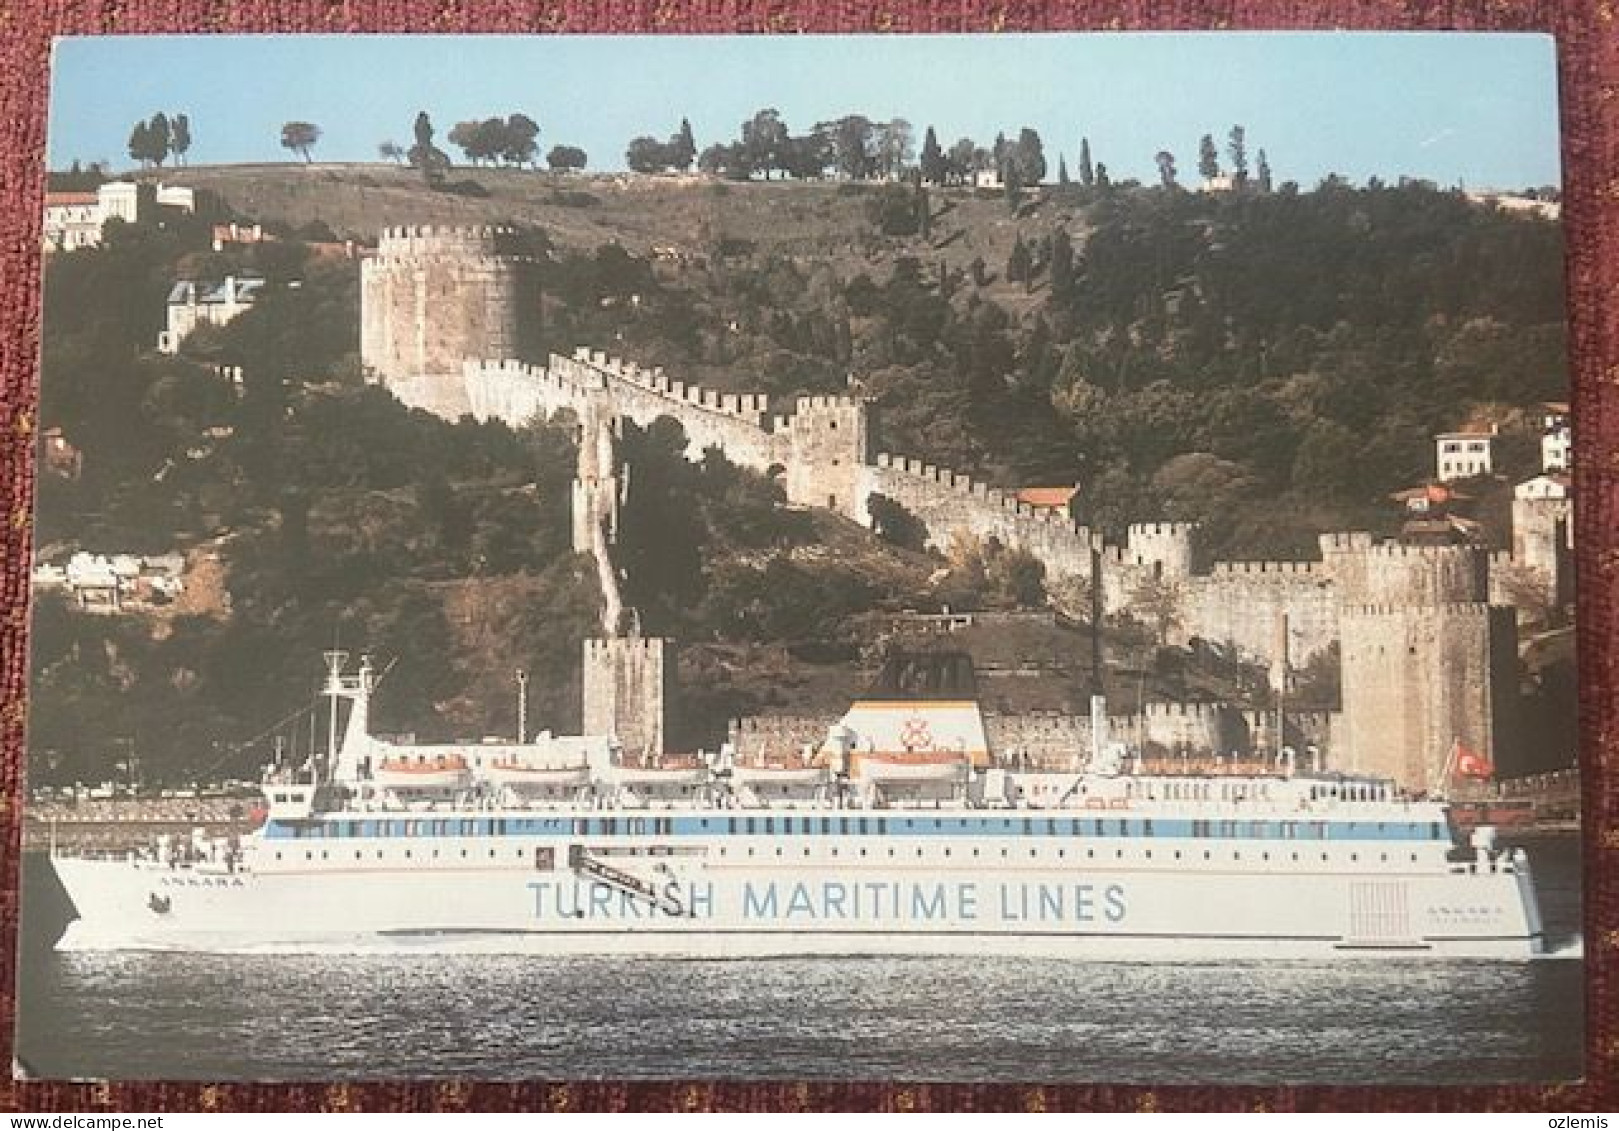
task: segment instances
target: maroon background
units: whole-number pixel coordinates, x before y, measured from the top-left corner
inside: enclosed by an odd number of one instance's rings
[[[1210,2],[957,0],[933,8],[924,0],[865,5],[845,0],[559,0],[421,0],[104,0],[98,3],[0,2],[0,513],[0,903],[0,1078],[12,1050],[25,679],[26,605],[38,347],[40,242],[50,37],[54,35],[159,32],[940,32],[1108,29],[1318,28],[1549,31],[1559,47],[1571,336],[1580,460],[1577,476],[1586,841],[1588,1009],[1586,1084],[1546,1087],[1176,1087],[1167,1067],[1161,1087],[865,1083],[581,1082],[260,1085],[15,1083],[0,1079],[0,1110],[662,1110],[873,1109],[895,1111],[1116,1109],[1619,1111],[1619,789],[1614,704],[1619,688],[1613,585],[1619,578],[1619,459],[1611,450],[1619,419],[1619,306],[1602,301],[1619,291],[1619,0],[1478,0],[1450,3],[1353,0]]]

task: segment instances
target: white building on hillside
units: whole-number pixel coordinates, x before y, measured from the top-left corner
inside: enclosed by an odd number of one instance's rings
[[[46,193],[43,226],[43,250],[50,252],[100,246],[104,222],[115,218],[131,224],[138,222],[141,214],[143,186],[127,181],[110,181],[91,191]],[[195,192],[192,188],[158,184],[148,198],[155,206],[175,208],[187,212],[195,212]]]
[[[1572,466],[1572,433],[1568,403],[1548,402],[1543,406],[1542,467],[1543,472],[1568,471]]]
[[[180,344],[200,325],[222,326],[252,307],[264,285],[262,278],[227,276],[221,283],[211,284],[188,280],[176,282],[167,298],[167,329],[159,334],[158,351],[171,354],[177,352]]]
[[[1435,439],[1436,449],[1437,479],[1446,482],[1492,474],[1495,435],[1492,431],[1465,431],[1439,434]]]

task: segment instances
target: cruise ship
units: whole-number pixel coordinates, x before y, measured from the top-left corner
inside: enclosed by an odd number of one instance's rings
[[[1443,800],[1406,797],[1391,782],[1327,772],[1284,751],[1256,766],[1217,761],[1171,773],[1108,738],[1104,705],[1093,698],[1091,743],[1062,771],[995,764],[975,700],[863,697],[823,736],[797,749],[743,759],[729,745],[708,756],[635,756],[605,737],[520,736],[510,745],[421,745],[387,741],[371,732],[372,664],[329,653],[325,689],[330,715],[327,757],[266,772],[261,824],[234,838],[174,838],[114,859],[52,853],[52,863],[78,914],[58,944],[61,949],[350,950],[399,947],[575,955],[762,956],[843,955],[1037,955],[1126,960],[1446,957],[1524,960],[1544,950],[1532,869],[1522,849],[1497,847],[1491,829],[1455,830]]]

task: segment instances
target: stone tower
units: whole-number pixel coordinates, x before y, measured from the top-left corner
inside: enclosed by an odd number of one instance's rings
[[[797,505],[823,507],[862,523],[867,522],[864,469],[869,460],[869,408],[863,400],[848,397],[810,396],[797,398],[794,413],[788,424],[790,458],[786,471],[786,490],[789,502]]]
[[[632,758],[664,753],[670,686],[674,672],[672,641],[665,638],[642,637],[634,611],[624,607],[611,547],[616,543],[622,483],[628,478],[628,468],[620,468],[614,441],[615,419],[598,410],[587,410],[581,422],[577,470],[572,492],[573,548],[594,558],[603,599],[601,636],[584,640],[582,663],[582,722],[584,734],[615,736]]]
[[[1197,523],[1160,522],[1132,524],[1127,529],[1127,547],[1130,557],[1139,564],[1155,566],[1162,577],[1170,579],[1183,579],[1195,572]]]
[[[1435,791],[1445,787],[1444,769],[1456,741],[1497,761],[1510,750],[1517,692],[1517,648],[1514,610],[1488,604],[1487,557],[1482,549],[1469,546],[1416,547],[1392,544],[1373,546],[1336,536],[1334,546],[1322,545],[1340,595],[1341,678],[1346,748],[1335,753],[1333,768],[1390,777],[1412,790]]]
[[[361,284],[361,359],[372,379],[386,385],[402,402],[454,419],[471,408],[464,386],[463,363],[468,358],[517,359],[527,354],[523,313],[535,292],[533,266],[522,256],[517,231],[499,227],[417,227],[389,227],[381,233],[377,255],[363,262]]]
[[[670,639],[632,635],[584,640],[582,727],[586,735],[615,735],[628,756],[660,755],[665,751],[669,690],[674,672],[673,643]]]
[[[1547,605],[1554,608],[1572,600],[1573,542],[1572,501],[1564,494],[1558,497],[1537,497],[1519,493],[1512,502],[1512,560],[1542,587]]]

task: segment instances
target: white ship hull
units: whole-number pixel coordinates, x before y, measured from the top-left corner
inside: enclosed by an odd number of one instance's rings
[[[1521,960],[1542,951],[1541,929],[1528,870],[1444,871],[1349,860],[1347,850],[1309,870],[1287,870],[1257,860],[1174,862],[1175,841],[1161,842],[1105,862],[1072,859],[1082,848],[1030,847],[1014,838],[976,843],[908,840],[890,862],[887,844],[789,845],[810,858],[776,858],[780,840],[730,844],[724,860],[662,856],[606,857],[656,893],[644,898],[567,867],[568,842],[535,840],[491,848],[489,839],[438,844],[439,861],[403,858],[400,844],[362,849],[362,860],[209,872],[145,862],[57,859],[56,870],[80,914],[59,944],[62,949],[339,950],[404,947],[502,952],[695,956],[1037,954],[1121,960],[1447,956]],[[979,853],[979,865],[944,863],[945,851]],[[535,867],[535,850],[547,850],[552,867]],[[862,846],[884,858],[849,861]],[[670,846],[640,840],[632,851]],[[1203,851],[1188,841],[1182,854]]]

